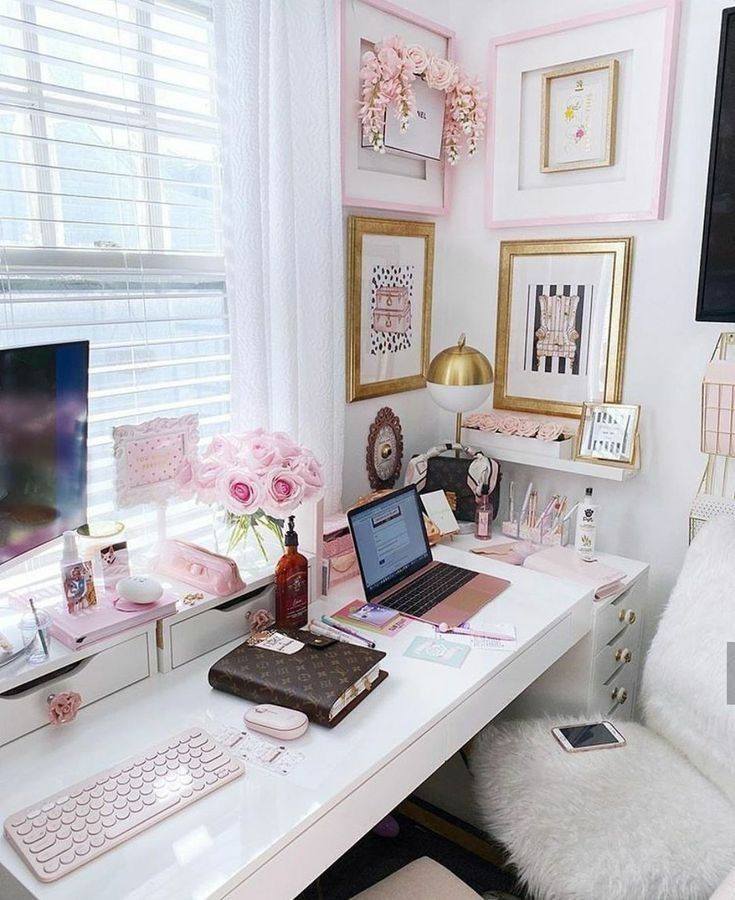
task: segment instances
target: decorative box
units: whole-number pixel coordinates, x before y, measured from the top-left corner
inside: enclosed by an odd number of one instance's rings
[[[323,557],[328,570],[326,581],[326,588],[332,587],[341,582],[359,575],[359,569],[352,539],[345,514],[339,514],[325,518],[324,522],[323,545]]]

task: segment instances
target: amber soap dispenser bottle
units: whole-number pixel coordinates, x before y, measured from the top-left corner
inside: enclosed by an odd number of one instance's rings
[[[285,552],[277,564],[275,570],[276,604],[276,626],[280,628],[285,627],[295,628],[306,626],[308,619],[308,560],[298,552],[298,535],[294,529],[294,516],[289,516],[288,529],[285,535]]]

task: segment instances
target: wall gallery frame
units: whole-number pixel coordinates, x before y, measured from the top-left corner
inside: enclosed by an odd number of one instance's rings
[[[384,0],[341,0],[341,102],[342,182],[343,205],[430,215],[445,215],[450,209],[451,172],[442,160],[430,158],[434,150],[421,159],[413,142],[420,140],[419,129],[414,129],[397,138],[393,124],[389,122],[388,141],[393,152],[377,153],[370,147],[364,145],[358,114],[360,93],[360,62],[362,54],[377,41],[398,33],[408,44],[417,43],[444,59],[453,59],[455,34],[452,30]],[[432,90],[425,99],[427,103],[437,102]],[[443,107],[443,94],[439,99]]]
[[[541,171],[546,173],[588,168],[599,168],[613,165],[615,157],[619,62],[616,58],[591,64],[586,63],[542,73],[542,108]]]
[[[495,369],[494,407],[544,414],[580,417],[584,401],[617,403],[621,400],[625,349],[632,238],[614,238],[501,242]]]
[[[640,414],[640,405],[632,405],[584,402],[580,425],[576,438],[574,459],[582,461],[631,469],[639,467],[639,441],[638,434]]]
[[[424,388],[429,363],[434,249],[434,223],[429,223],[350,216],[348,222],[347,346],[347,402]]]
[[[645,0],[632,5],[493,39],[490,45],[490,98],[486,185],[486,224],[490,227],[528,226],[655,219],[663,217],[680,8],[680,0]],[[584,154],[574,158],[574,131],[567,161],[564,128],[544,131],[544,101],[554,101],[553,89],[565,83],[556,79],[560,71],[587,68],[589,80],[595,68],[600,101],[596,117],[588,122],[598,134],[595,144],[589,146],[586,159],[594,165],[558,165],[565,162],[585,162]],[[613,102],[610,114],[602,141],[604,97]],[[545,166],[538,147],[548,138],[550,164]],[[616,82],[609,91],[603,75],[606,66]],[[605,152],[610,134],[610,153]]]

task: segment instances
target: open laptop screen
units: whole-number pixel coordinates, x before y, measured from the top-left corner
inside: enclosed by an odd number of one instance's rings
[[[412,485],[349,512],[349,521],[366,596],[369,599],[387,590],[432,561],[431,555],[416,488]]]

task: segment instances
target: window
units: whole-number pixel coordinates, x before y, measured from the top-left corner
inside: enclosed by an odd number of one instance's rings
[[[221,238],[220,138],[215,95],[213,0],[0,0],[0,339],[5,347],[87,338],[91,343],[89,458],[89,519],[108,517],[113,510],[111,436],[112,425],[197,411],[203,438],[228,428],[229,421],[229,338]]]

